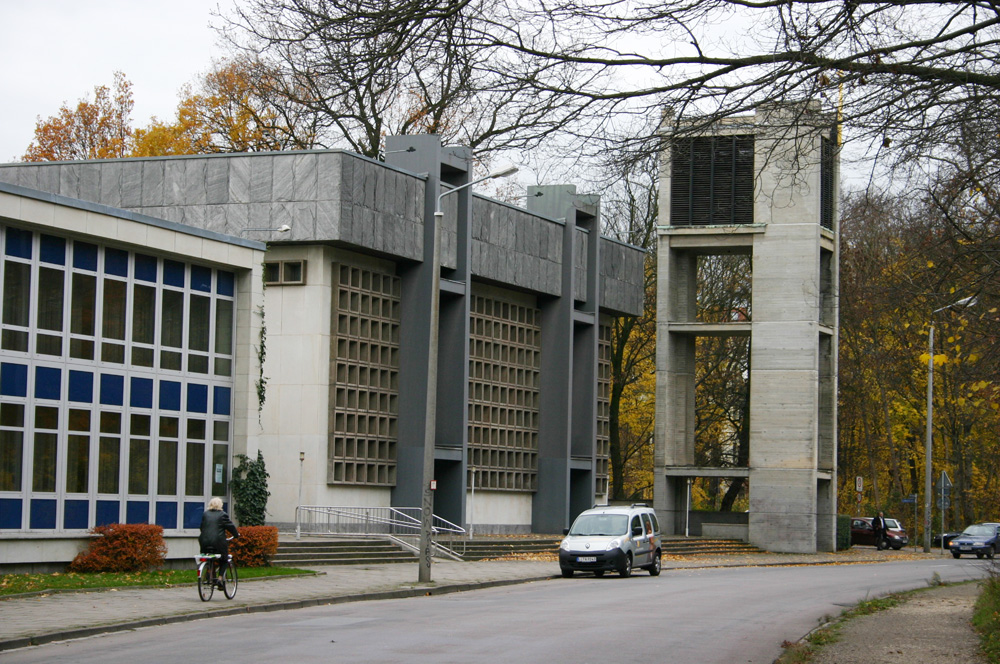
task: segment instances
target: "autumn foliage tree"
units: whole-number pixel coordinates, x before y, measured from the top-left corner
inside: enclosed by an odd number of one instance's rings
[[[174,121],[167,123],[154,118],[149,127],[136,131],[132,156],[156,156],[234,152],[247,152],[314,148],[315,128],[312,114],[294,103],[276,98],[271,91],[273,87],[272,74],[260,64],[244,58],[221,61],[199,79],[196,87],[190,86],[183,88]]]
[[[79,100],[75,107],[64,104],[55,115],[45,119],[39,117],[36,124],[34,139],[23,156],[24,161],[53,161],[129,157],[132,146],[131,112],[133,108],[132,85],[121,72],[115,72],[113,88],[101,85],[95,87],[93,102],[86,98]]]
[[[134,128],[131,116],[133,106],[132,85],[122,72],[114,73],[114,87],[96,86],[93,100],[81,99],[74,108],[64,105],[57,114],[37,122],[34,139],[23,157],[24,161],[49,161],[301,149],[314,148],[315,122],[311,113],[294,103],[271,96],[270,71],[246,58],[220,61],[193,84],[182,89],[175,116],[172,120],[164,121],[154,117],[146,127]]]
[[[995,159],[983,159],[989,140],[979,143],[977,164],[962,159],[963,150],[955,149],[924,190],[899,195],[870,193],[847,199],[842,222],[841,312],[839,447],[840,510],[845,513],[872,513],[879,508],[911,523],[914,514],[900,499],[915,493],[918,505],[924,504],[926,404],[929,359],[934,367],[932,473],[936,483],[944,470],[954,483],[945,517],[947,526],[960,528],[973,521],[998,520],[1000,499],[1000,363],[995,343],[1000,333],[1000,275],[998,219]],[[861,505],[856,504],[853,482],[859,476],[865,479]],[[929,326],[935,329],[934,357],[929,357]],[[942,511],[934,507],[934,528],[940,528]],[[972,307],[958,304],[974,297]]]

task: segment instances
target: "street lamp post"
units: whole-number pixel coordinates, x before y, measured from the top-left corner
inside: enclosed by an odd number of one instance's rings
[[[517,167],[510,167],[442,192],[437,196],[433,220],[433,241],[431,261],[432,276],[429,330],[429,339],[424,444],[423,453],[421,518],[419,547],[420,551],[418,582],[431,582],[433,514],[433,482],[436,433],[436,406],[440,305],[440,236],[443,219],[442,200],[445,196],[453,194],[487,180],[509,176],[518,171]]]
[[[934,358],[934,322],[932,317],[928,332],[928,366],[925,447],[924,507],[924,544],[923,551],[928,554],[931,548],[932,502],[932,483],[933,413],[933,380]],[[973,306],[977,300],[973,295],[962,299],[933,311],[931,316],[945,310],[961,306]]]

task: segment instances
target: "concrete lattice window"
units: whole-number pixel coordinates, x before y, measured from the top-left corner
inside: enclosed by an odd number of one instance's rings
[[[474,470],[470,472],[469,482],[478,488],[511,491],[533,491],[537,490],[538,424],[541,331],[538,309],[492,297],[474,296],[471,305],[471,325],[469,381],[469,464]]]
[[[334,265],[338,280],[335,293],[334,326],[331,374],[330,435],[328,483],[335,484],[394,486],[396,482],[397,444],[400,279],[396,276],[345,264]]]

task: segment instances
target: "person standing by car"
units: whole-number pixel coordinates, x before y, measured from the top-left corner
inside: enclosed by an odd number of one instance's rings
[[[872,520],[872,527],[874,532],[876,549],[880,550],[886,547],[887,544],[885,540],[886,532],[886,525],[883,512],[879,511],[877,515]]]
[[[228,542],[226,536],[227,531],[234,537],[239,537],[238,529],[224,510],[222,501],[219,497],[214,497],[208,502],[208,506],[201,519],[199,542],[202,553],[222,554],[219,560],[219,579],[223,576],[228,559]]]

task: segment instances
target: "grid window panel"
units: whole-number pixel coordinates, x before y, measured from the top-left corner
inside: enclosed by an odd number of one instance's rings
[[[330,393],[330,436],[328,452],[329,468],[328,482],[335,484],[394,486],[396,482],[399,344],[399,308],[400,284],[397,276],[347,264],[336,264],[335,269],[338,279],[332,325],[330,381],[333,387]]]
[[[469,413],[468,453],[470,470],[469,483],[481,488],[510,491],[533,491],[537,489],[538,414],[540,335],[536,309],[496,298],[476,295],[470,304]]]
[[[0,499],[23,505],[23,519],[8,519],[6,528],[77,530],[123,518],[135,523],[151,518],[153,504],[201,504],[214,493],[224,493],[228,470],[233,348],[234,274],[210,268],[0,225],[0,345],[5,359],[0,386],[4,407],[0,435]],[[208,412],[213,414],[216,434],[211,451],[206,441]],[[20,424],[11,424],[13,408],[22,415]]]
[[[598,355],[597,416],[596,439],[596,493],[601,494],[607,494],[609,489],[610,429],[611,355],[611,327],[607,325],[599,325]]]

